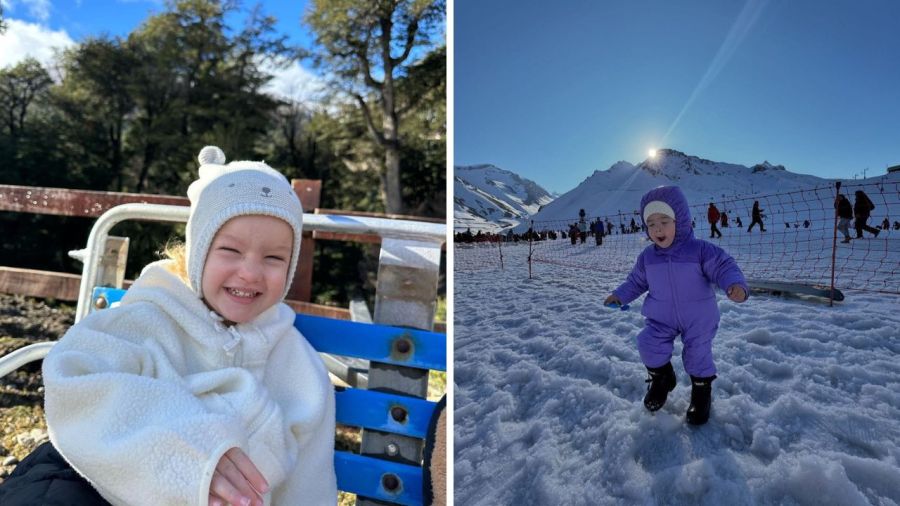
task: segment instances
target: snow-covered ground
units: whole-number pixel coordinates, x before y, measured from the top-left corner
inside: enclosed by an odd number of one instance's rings
[[[533,279],[528,279],[527,246],[504,246],[504,270],[456,271],[454,280],[455,458],[455,500],[462,505],[566,504],[855,505],[900,505],[900,296],[852,292],[833,308],[819,299],[754,293],[748,302],[736,305],[719,293],[721,324],[713,346],[719,377],[713,384],[713,411],[708,425],[695,427],[683,423],[691,388],[683,368],[677,339],[673,364],[680,381],[663,409],[652,415],[642,406],[646,375],[636,348],[635,337],[643,325],[640,298],[625,312],[604,308],[601,302],[624,278],[634,259],[611,270],[590,270],[552,264],[535,264]],[[457,265],[497,265],[465,257],[490,253],[490,248],[456,248]]]

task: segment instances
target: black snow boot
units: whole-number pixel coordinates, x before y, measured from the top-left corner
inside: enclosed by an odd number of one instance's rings
[[[710,377],[699,377],[691,376],[692,384],[691,402],[686,415],[686,419],[687,423],[695,425],[701,425],[706,423],[709,418],[711,407],[711,387],[712,381],[718,377],[714,375]]]
[[[644,399],[644,405],[651,412],[659,410],[666,402],[668,393],[674,389],[677,383],[674,369],[670,362],[663,366],[655,368],[646,367],[650,376],[645,382],[649,383],[647,393]]]

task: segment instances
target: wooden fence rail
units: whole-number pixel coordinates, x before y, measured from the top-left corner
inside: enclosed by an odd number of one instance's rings
[[[55,188],[34,187],[0,184],[0,211],[76,217],[96,218],[115,206],[128,203],[145,203],[189,206],[190,202],[187,197]],[[350,310],[310,303],[311,296],[313,261],[316,240],[331,240],[375,244],[380,244],[381,240],[378,235],[359,235],[317,231],[313,233],[305,232],[296,274],[286,302],[299,312],[335,318],[350,319]],[[74,274],[0,266],[0,293],[10,293],[69,301],[77,300],[80,275]],[[443,221],[418,217],[398,216],[337,210],[324,210],[319,208],[321,193],[321,180],[294,179],[291,183],[301,202],[305,211],[320,214],[338,214],[410,219],[443,223]],[[130,286],[130,281],[125,281],[125,287]]]

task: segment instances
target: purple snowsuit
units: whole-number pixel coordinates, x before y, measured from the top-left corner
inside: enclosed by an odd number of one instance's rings
[[[694,237],[687,200],[678,186],[656,188],[645,194],[641,201],[641,216],[647,203],[658,200],[667,203],[675,212],[676,235],[672,244],[664,249],[652,244],[643,250],[627,280],[613,292],[623,304],[627,304],[649,290],[641,312],[646,318],[646,326],[637,336],[639,353],[645,366],[653,368],[664,366],[671,359],[675,337],[680,333],[683,344],[682,356],[685,369],[690,375],[697,377],[710,377],[716,373],[712,355],[712,342],[717,330],[720,317],[712,282],[724,291],[736,283],[749,295],[749,290],[742,273],[733,258],[717,246]]]

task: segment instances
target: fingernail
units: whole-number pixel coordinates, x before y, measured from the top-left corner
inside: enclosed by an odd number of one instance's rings
[[[240,501],[242,506],[250,506],[251,502],[251,500],[250,499],[245,497],[241,497]]]

